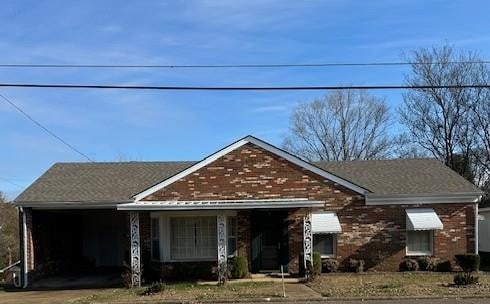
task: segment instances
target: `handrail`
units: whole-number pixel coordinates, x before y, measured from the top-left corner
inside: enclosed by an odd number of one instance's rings
[[[20,264],[21,261],[20,260],[0,270],[0,273],[2,273],[19,264]]]

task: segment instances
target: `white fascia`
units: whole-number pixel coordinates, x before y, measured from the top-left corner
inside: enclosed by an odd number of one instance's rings
[[[120,204],[132,202],[133,201],[109,202],[80,201],[72,202],[71,201],[59,202],[51,202],[14,202],[16,206],[23,207],[28,207],[34,209],[115,209]]]
[[[478,203],[483,195],[477,192],[478,193],[460,193],[438,194],[413,194],[407,195],[403,194],[399,195],[384,195],[366,194],[366,205],[394,205],[417,204],[424,204],[455,203]]]
[[[306,207],[310,208],[315,207],[325,207],[325,201],[313,201],[305,199],[264,199],[262,200],[242,200],[194,201],[142,201],[117,205],[117,210],[131,211],[132,210],[181,210],[227,210],[250,209],[269,209],[292,208],[297,208]]]
[[[370,191],[362,187],[307,162],[285,151],[256,138],[252,136],[247,136],[207,157],[201,161],[165,180],[157,184],[134,196],[135,201],[137,202],[161,189],[198,170],[215,161],[219,158],[244,145],[250,143],[274,154],[286,160],[323,177],[326,179],[352,190],[357,193],[364,195]]]

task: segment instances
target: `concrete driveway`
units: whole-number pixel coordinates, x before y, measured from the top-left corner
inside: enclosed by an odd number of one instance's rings
[[[81,298],[87,297],[102,290],[98,290],[82,289],[80,290],[63,290],[41,291],[0,291],[0,304],[49,304],[68,303],[73,302]]]

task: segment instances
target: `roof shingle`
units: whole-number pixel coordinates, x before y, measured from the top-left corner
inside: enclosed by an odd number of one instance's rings
[[[119,202],[130,201],[134,195],[172,176],[196,163],[191,161],[183,162],[124,162],[80,163],[56,163],[15,199],[16,202]],[[435,159],[396,159],[389,160],[350,161],[346,162],[318,162],[314,164],[321,168],[370,190],[375,194],[383,195],[412,194],[432,194],[473,193],[480,192],[475,186]]]

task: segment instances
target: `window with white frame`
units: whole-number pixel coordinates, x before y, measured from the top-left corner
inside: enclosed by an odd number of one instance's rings
[[[433,255],[433,230],[412,230],[407,232],[406,247],[406,251],[407,255]]]
[[[217,230],[216,217],[172,217],[170,220],[170,238],[171,242],[170,249],[170,258],[176,260],[216,259],[217,254]]]
[[[322,257],[330,257],[335,256],[336,242],[336,234],[330,233],[316,233],[318,234],[313,234],[313,246],[314,251],[319,252]]]
[[[235,256],[237,253],[237,217],[235,216],[229,216],[227,221],[227,239],[228,237],[227,244],[228,256]]]
[[[152,259],[155,260],[160,260],[160,231],[159,218],[152,218],[151,223],[151,245]]]

